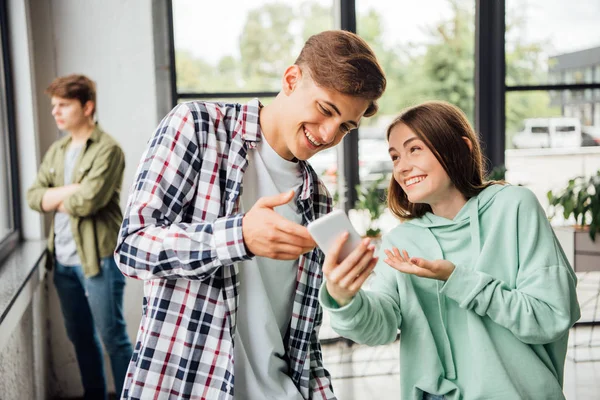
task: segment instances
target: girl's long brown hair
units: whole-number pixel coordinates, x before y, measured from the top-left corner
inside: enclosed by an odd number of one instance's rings
[[[478,136],[474,131],[465,115],[458,107],[443,101],[429,101],[403,111],[390,125],[387,130],[387,137],[388,141],[393,128],[400,124],[404,124],[414,132],[417,137],[423,141],[432,152],[445,170],[454,186],[468,199],[478,194],[484,189],[496,182],[485,180],[484,162]],[[392,176],[389,186],[387,203],[390,210],[397,217],[404,220],[421,217],[427,212],[431,211],[429,204],[409,202],[408,197]],[[471,150],[463,138],[468,138],[472,144]]]

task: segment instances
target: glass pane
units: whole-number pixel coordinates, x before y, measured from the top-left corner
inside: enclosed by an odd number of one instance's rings
[[[8,133],[6,125],[4,120],[0,119],[0,242],[11,232],[13,228],[11,200],[11,191],[9,171]]]
[[[176,56],[177,86],[179,92],[218,92],[279,91],[282,74],[287,66],[292,64],[306,39],[313,34],[333,28],[332,0],[313,0],[300,3],[290,0],[273,2],[268,0],[250,0],[233,4],[226,2],[209,2],[193,0],[173,0],[174,35]]]
[[[506,96],[506,148],[528,149],[539,148],[567,148],[597,146],[600,142],[600,137],[597,133],[600,129],[600,97],[595,97],[588,102],[584,101],[583,91],[566,91],[557,91],[508,92]]]
[[[1,243],[14,228],[12,201],[12,189],[10,175],[10,168],[9,135],[8,130],[6,104],[7,104],[5,83],[4,78],[4,68],[2,58],[0,56],[0,241]],[[0,42],[0,52],[4,50]]]
[[[505,153],[506,178],[510,183],[523,185],[531,189],[545,208],[549,204],[546,195],[549,190],[564,188],[570,179],[580,176],[590,176],[600,169],[600,106],[600,102],[592,103],[573,102],[569,100],[578,97],[573,93],[566,91],[533,91],[531,92],[508,92],[506,98],[506,139],[507,149]],[[560,222],[560,217],[554,221]]]
[[[600,62],[600,3],[596,0],[580,0],[575,7],[570,0],[506,0],[506,85],[559,84],[600,83],[600,74],[598,70]]]
[[[432,0],[425,2],[384,2],[372,0],[357,0],[357,31],[374,49],[386,73],[388,84],[386,91],[380,102],[381,108],[379,113],[372,121],[383,119],[386,123],[403,108],[430,99],[446,100],[460,107],[472,121],[474,98],[474,50],[475,2],[471,0]]]
[[[569,120],[563,119],[571,115],[565,115],[562,111],[559,100],[560,92],[534,91],[531,92],[508,92],[506,96],[506,146],[508,149],[513,148],[534,148],[551,147],[551,123],[560,125]],[[552,133],[556,133],[554,129]]]
[[[460,107],[473,122],[474,92],[474,50],[475,2],[471,0],[430,0],[426,2],[385,2],[373,0],[357,0],[357,31],[373,48],[387,76],[387,89],[379,103],[380,109],[376,116],[363,119],[359,132],[359,173],[362,185],[367,185],[384,176],[384,180],[380,184],[382,188],[387,186],[392,167],[385,135],[387,126],[404,108],[430,99],[445,100]]]

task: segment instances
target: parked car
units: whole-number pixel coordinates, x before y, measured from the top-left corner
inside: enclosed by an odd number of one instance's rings
[[[514,147],[519,149],[528,148],[557,148],[580,147],[582,144],[582,137],[581,124],[578,118],[558,117],[553,118],[529,118],[524,120],[523,129],[513,136],[513,143]]]
[[[600,126],[582,126],[582,146],[600,146]]]

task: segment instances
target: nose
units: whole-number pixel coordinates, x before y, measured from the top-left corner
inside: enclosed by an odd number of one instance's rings
[[[339,127],[335,123],[329,122],[331,123],[325,123],[320,125],[319,129],[319,133],[320,139],[323,144],[330,144],[335,140],[337,132],[339,131]]]
[[[411,169],[412,168],[410,164],[406,159],[404,156],[397,161],[394,169],[396,173],[404,174],[408,173]]]
[[[52,109],[52,115],[55,116],[58,114],[58,107],[56,106],[55,105]]]

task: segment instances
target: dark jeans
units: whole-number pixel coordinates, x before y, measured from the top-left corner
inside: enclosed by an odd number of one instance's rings
[[[116,392],[120,396],[127,369],[132,353],[132,346],[127,333],[123,312],[123,297],[125,278],[118,269],[112,256],[101,260],[101,272],[97,275],[86,279],[80,266],[65,266],[57,262],[54,272],[54,281],[59,297],[65,325],[69,339],[74,345],[86,399],[107,399],[106,381],[103,363],[103,354],[96,328],[110,357]]]

